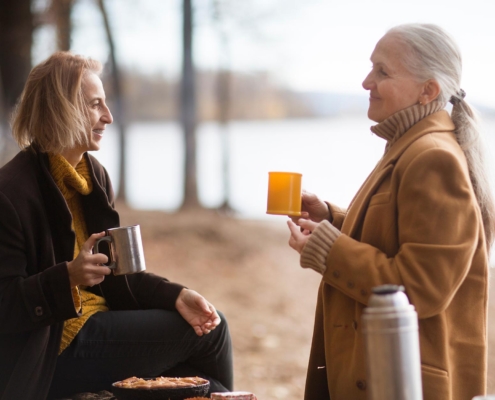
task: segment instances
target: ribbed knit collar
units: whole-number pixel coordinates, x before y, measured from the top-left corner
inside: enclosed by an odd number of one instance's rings
[[[424,118],[444,108],[446,104],[441,102],[434,101],[425,105],[421,105],[417,104],[397,112],[378,124],[373,126],[370,128],[373,133],[387,141],[385,152],[405,133],[414,125]]]
[[[87,162],[84,156],[75,168],[61,155],[57,154],[49,154],[50,171],[53,177],[55,182],[66,200],[70,199],[77,193],[84,195],[90,194],[92,192],[93,186]]]

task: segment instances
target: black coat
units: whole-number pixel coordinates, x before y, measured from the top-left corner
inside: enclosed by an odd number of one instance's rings
[[[67,262],[73,259],[75,234],[71,227],[72,217],[65,200],[51,177],[47,156],[31,148],[21,152],[0,170],[0,400],[17,400],[44,399],[48,392],[55,367],[64,321],[78,316],[73,303],[67,267]],[[175,302],[182,286],[150,273],[141,273],[125,277],[108,275],[101,284],[90,289],[105,298],[108,306],[111,310],[156,308],[175,309]],[[119,225],[119,216],[114,208],[112,187],[107,172],[94,157],[86,154],[93,181],[93,192],[81,199],[88,233],[96,233]]]

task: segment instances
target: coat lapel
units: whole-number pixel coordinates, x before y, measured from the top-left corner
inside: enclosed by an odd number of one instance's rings
[[[362,223],[370,200],[386,177],[391,174],[397,161],[407,148],[415,141],[426,134],[433,132],[453,131],[455,127],[446,111],[442,110],[427,117],[416,124],[398,140],[392,146],[379,162],[364,183],[352,201],[342,227],[342,232],[347,235],[355,238],[358,228]]]
[[[40,177],[39,179],[41,191],[52,238],[53,249],[56,263],[72,260],[74,255],[75,238],[75,234],[71,227],[72,221],[72,217],[66,202],[63,196],[52,177],[49,170],[49,163],[47,155],[43,153],[38,153],[39,171]]]
[[[382,159],[374,170],[367,179],[358,192],[352,201],[342,227],[342,233],[354,238],[357,230],[357,229],[362,220],[367,209],[367,205],[370,199],[384,179],[390,174],[393,169],[393,165],[387,164],[384,168],[383,163],[384,159]]]

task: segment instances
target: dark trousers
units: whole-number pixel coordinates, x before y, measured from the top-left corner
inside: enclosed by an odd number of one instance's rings
[[[224,392],[233,390],[233,370],[231,338],[225,318],[220,312],[221,324],[208,335],[197,336],[191,326],[182,318],[177,311],[153,310],[99,312],[90,317],[69,347],[59,355],[55,373],[48,398],[58,398],[81,392],[97,392],[103,390],[111,391],[111,383],[133,376],[142,377],[171,376],[200,376],[210,381],[210,392]]]

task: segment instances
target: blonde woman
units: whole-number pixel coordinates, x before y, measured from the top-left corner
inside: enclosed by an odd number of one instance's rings
[[[15,158],[0,170],[0,399],[28,399],[61,398],[77,392],[110,390],[113,382],[133,376],[202,376],[210,380],[211,391],[232,391],[232,350],[228,327],[213,305],[198,293],[150,273],[114,277],[104,264],[109,260],[105,254],[92,254],[92,247],[108,228],[119,226],[119,216],[114,207],[114,196],[108,173],[88,151],[98,150],[105,135],[105,127],[113,122],[99,75],[102,67],[98,62],[60,51],[33,69],[29,76],[13,120],[13,134],[22,149]]]
[[[493,242],[495,226],[494,205],[482,157],[483,152],[474,115],[461,88],[461,57],[455,42],[436,25],[411,24],[393,27],[378,42],[371,56],[372,69],[362,84],[369,93],[368,117],[377,123],[370,130],[386,141],[384,154],[347,209],[341,209],[308,193],[303,194],[303,217],[295,223],[288,221],[291,235],[289,244],[301,254],[300,265],[322,274],[306,388],[305,400],[363,400],[367,399],[366,364],[360,318],[374,287],[384,284],[401,284],[418,313],[424,400],[467,400],[486,391],[488,267],[488,250]],[[453,104],[451,113],[445,110],[448,100]]]

